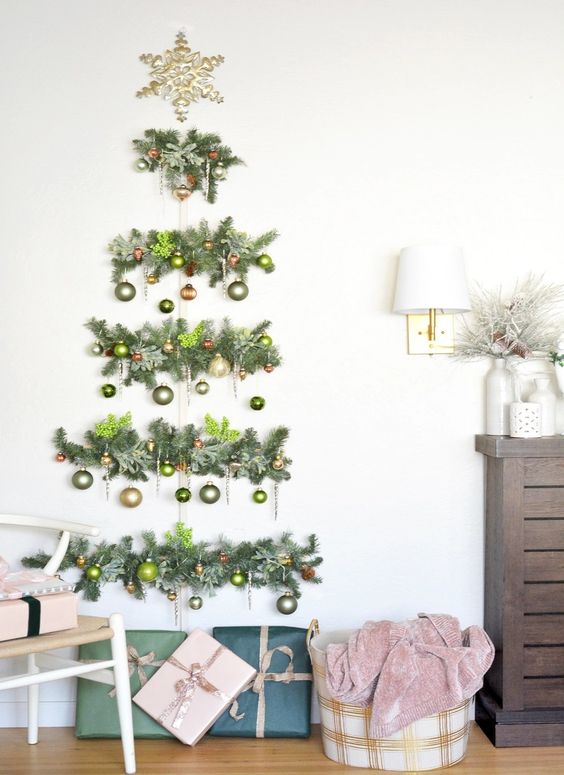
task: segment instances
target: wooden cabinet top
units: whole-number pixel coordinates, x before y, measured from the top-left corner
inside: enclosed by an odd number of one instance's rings
[[[513,438],[506,436],[497,436],[481,434],[475,436],[475,450],[485,455],[497,458],[564,458],[564,435],[527,439]]]

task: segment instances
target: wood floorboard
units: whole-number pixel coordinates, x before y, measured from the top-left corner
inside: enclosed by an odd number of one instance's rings
[[[319,727],[315,726],[310,740],[251,740],[227,738],[205,738],[193,749],[171,740],[155,741],[137,740],[136,749],[139,775],[287,775],[344,775],[367,770],[342,766],[324,757],[321,747]],[[24,729],[0,729],[0,775],[118,775],[123,772],[120,742],[116,740],[77,740],[70,728],[43,728],[38,746],[27,746]],[[459,775],[564,775],[564,747],[495,749],[477,726],[473,724],[467,758],[452,768],[432,771],[436,773],[447,772]]]

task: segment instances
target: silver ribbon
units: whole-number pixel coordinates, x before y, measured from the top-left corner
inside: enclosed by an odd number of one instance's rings
[[[204,691],[220,698],[225,702],[230,701],[228,697],[207,680],[206,673],[209,668],[226,649],[220,645],[214,652],[203,664],[193,662],[188,668],[173,656],[169,657],[167,662],[188,675],[179,679],[175,684],[176,696],[158,718],[159,723],[163,724],[165,720],[172,712],[176,710],[175,716],[172,725],[174,729],[180,728],[192,702],[195,691],[198,687]]]

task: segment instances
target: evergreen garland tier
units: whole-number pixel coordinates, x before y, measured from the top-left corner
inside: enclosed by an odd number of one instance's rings
[[[315,570],[324,560],[319,555],[319,543],[315,534],[310,535],[304,546],[296,543],[289,532],[283,534],[278,541],[268,538],[236,544],[222,537],[214,543],[203,542],[193,543],[191,529],[178,522],[174,531],[166,531],[164,541],[158,543],[154,531],[142,532],[143,546],[136,551],[132,536],[124,536],[115,545],[103,542],[91,547],[87,538],[72,539],[60,566],[62,572],[76,565],[84,570],[74,590],[83,592],[87,600],[98,600],[105,583],[122,583],[129,593],[141,600],[145,598],[147,584],[154,586],[174,601],[180,588],[190,590],[195,597],[203,593],[213,596],[219,588],[229,585],[251,588],[267,587],[275,592],[285,590],[296,598],[301,597],[300,580],[314,584],[323,583]],[[21,560],[25,567],[42,568],[49,558],[42,550]]]
[[[267,332],[271,324],[268,320],[262,321],[252,329],[234,326],[227,318],[216,328],[210,320],[203,320],[190,331],[186,319],[169,319],[159,325],[153,325],[147,322],[139,329],[132,331],[120,323],[110,327],[106,321],[91,318],[85,325],[96,338],[91,351],[104,358],[105,362],[101,370],[102,376],[110,378],[116,375],[123,384],[141,383],[150,391],[158,385],[158,375],[167,375],[174,381],[193,379],[199,376],[226,376],[232,370],[234,379],[241,379],[262,369],[270,373],[282,363],[279,352]]]
[[[211,288],[233,276],[246,281],[250,267],[255,265],[269,273],[274,272],[275,266],[271,258],[265,251],[278,235],[277,230],[270,230],[254,238],[234,228],[232,218],[227,216],[215,229],[211,228],[206,220],[202,219],[197,226],[183,230],[163,231],[151,230],[145,233],[133,228],[127,238],[118,234],[107,247],[112,256],[112,281],[116,283],[122,282],[126,274],[141,265],[145,278],[150,277],[153,284],[163,276],[175,270],[183,270],[189,277],[207,274]]]
[[[57,428],[52,441],[57,451],[57,460],[69,462],[82,468],[102,468],[106,481],[122,476],[131,481],[147,481],[150,474],[159,475],[163,461],[188,474],[203,476],[245,478],[255,485],[260,485],[266,478],[278,483],[290,479],[289,467],[292,461],[284,455],[283,449],[290,431],[284,426],[273,428],[261,442],[256,429],[248,428],[242,432],[231,428],[228,419],[224,417],[219,421],[207,414],[203,426],[198,428],[191,423],[179,429],[159,417],[148,425],[149,437],[143,439],[131,425],[131,413],[119,418],[112,414],[84,434],[85,444],[70,442],[64,428]]]
[[[136,165],[139,171],[160,172],[168,189],[181,201],[195,191],[200,191],[210,203],[216,202],[218,182],[226,178],[228,170],[232,167],[244,163],[241,159],[234,155],[229,147],[222,145],[220,136],[214,133],[202,133],[193,127],[183,135],[177,130],[163,130],[149,129],[144,132],[144,139],[133,139],[133,145],[139,156]],[[179,187],[182,193],[178,192]]]

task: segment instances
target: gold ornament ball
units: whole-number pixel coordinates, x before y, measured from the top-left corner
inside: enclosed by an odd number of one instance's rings
[[[172,590],[167,593],[167,599],[172,602],[173,602],[177,600],[177,593],[174,591]]]
[[[66,460],[66,456],[64,453],[60,452],[59,451],[56,455],[56,458],[55,458],[57,462],[63,462]]]
[[[173,194],[178,201],[182,202],[189,198],[192,192],[190,190],[186,185],[183,184],[174,189]]]
[[[180,293],[181,298],[185,300],[193,300],[197,295],[197,290],[189,283],[181,288]]]
[[[191,596],[188,601],[188,603],[189,607],[193,610],[198,610],[202,608],[203,602],[202,598],[199,596],[194,595],[196,596]]]
[[[205,379],[200,379],[197,383],[195,387],[195,391],[200,395],[204,395],[208,393],[210,389],[209,383],[204,380]]]
[[[140,505],[143,499],[143,496],[141,492],[137,487],[129,486],[122,491],[119,496],[121,504],[129,508],[134,508]]]
[[[293,563],[293,559],[291,555],[287,554],[279,556],[279,560],[280,564],[286,567],[290,567]]]
[[[214,246],[214,242],[210,239],[204,239],[202,243],[202,249],[208,251],[209,251],[213,250]]]
[[[158,148],[154,147],[153,147],[148,150],[147,154],[150,158],[154,160],[160,157],[160,152]]]
[[[276,456],[272,462],[272,466],[273,470],[282,470],[284,467],[284,461],[281,455],[276,455]]]
[[[168,339],[163,343],[162,350],[164,353],[169,354],[173,353],[175,349],[175,347],[171,339]]]
[[[242,368],[239,371],[239,377],[241,381],[245,380],[247,376],[247,372],[246,369]]]
[[[111,456],[107,453],[103,453],[100,458],[100,464],[105,467],[111,466],[113,461]]]
[[[271,363],[267,363],[264,367],[264,371],[267,373],[271,373],[274,371],[274,367]]]
[[[158,277],[153,274],[149,274],[146,276],[146,280],[147,284],[152,285],[158,283]]]
[[[229,361],[223,357],[220,353],[216,353],[213,358],[208,368],[208,374],[213,377],[220,378],[227,376],[231,369],[231,365]]]
[[[248,296],[249,292],[249,288],[243,280],[239,279],[229,284],[227,288],[227,293],[229,297],[233,300],[237,301],[244,300]]]
[[[149,439],[148,439],[146,443],[146,447],[147,451],[151,453],[155,450],[156,444],[155,440],[151,438]]]
[[[197,576],[202,576],[205,570],[204,565],[200,562],[199,562],[194,566],[194,571]]]
[[[135,585],[133,581],[130,581],[126,586],[126,590],[129,594],[133,594],[135,591]]]
[[[79,555],[75,560],[75,565],[79,568],[84,568],[86,563],[86,559],[83,555]]]

